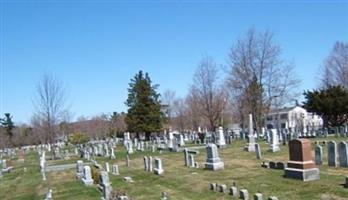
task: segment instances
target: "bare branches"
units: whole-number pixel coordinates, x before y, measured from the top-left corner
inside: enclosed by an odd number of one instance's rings
[[[263,114],[272,106],[281,106],[293,100],[292,96],[295,88],[297,87],[300,81],[294,76],[293,65],[282,60],[280,46],[274,42],[273,35],[269,30],[258,34],[254,29],[250,29],[246,34],[244,38],[239,39],[231,49],[229,54],[230,66],[229,74],[227,80],[227,84],[230,89],[230,93],[234,102],[237,106],[241,115],[253,113],[256,126],[261,127]],[[246,100],[255,98],[259,99],[252,102]],[[256,91],[260,86],[261,92]],[[241,120],[245,117],[240,116]],[[254,95],[258,93],[258,97]],[[255,91],[252,90],[253,87]]]
[[[48,136],[48,141],[52,143],[54,139],[56,131],[56,127],[61,120],[61,117],[66,114],[65,105],[65,92],[60,81],[56,79],[50,75],[44,74],[41,80],[38,84],[36,88],[36,95],[34,101],[34,105],[36,109],[35,117],[33,118],[36,124],[42,126],[44,131]]]
[[[224,109],[226,102],[226,94],[222,86],[219,82],[218,75],[217,65],[212,58],[208,57],[204,57],[201,61],[194,75],[194,82],[191,88],[191,95],[193,99],[197,104],[199,106],[200,114],[205,117],[208,121],[209,130],[213,130],[218,124],[219,120],[222,116],[222,110]]]
[[[331,52],[324,62],[322,69],[321,76],[321,86],[325,88],[326,88],[331,85],[341,85],[346,88],[348,89],[348,43],[344,42],[336,42]]]

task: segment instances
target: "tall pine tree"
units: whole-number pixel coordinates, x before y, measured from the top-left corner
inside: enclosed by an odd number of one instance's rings
[[[156,91],[159,85],[153,85],[148,74],[141,71],[139,71],[134,77],[129,85],[128,92],[128,98],[126,104],[128,107],[128,112],[125,120],[128,128],[128,131],[134,133],[145,133],[146,139],[148,140],[151,133],[156,132],[160,132],[162,128],[162,123],[164,116],[161,110],[161,102],[159,99],[160,95]]]
[[[326,88],[317,90],[309,91],[304,92],[305,99],[304,104],[304,108],[306,108],[309,112],[313,112],[317,114],[323,118],[324,122],[324,126],[327,127],[341,126],[345,123],[348,123],[348,91],[342,86],[339,85],[335,86],[329,86]]]

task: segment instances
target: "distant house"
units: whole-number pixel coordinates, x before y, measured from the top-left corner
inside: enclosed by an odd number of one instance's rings
[[[271,128],[280,129],[286,129],[297,130],[305,133],[309,130],[315,130],[322,126],[323,122],[323,120],[319,116],[312,113],[308,113],[307,110],[299,106],[296,106],[292,107],[287,107],[280,109],[275,109],[270,111],[266,118],[266,125],[267,129],[273,129]]]

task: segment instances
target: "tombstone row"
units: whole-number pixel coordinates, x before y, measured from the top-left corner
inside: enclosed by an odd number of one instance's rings
[[[209,183],[209,189],[213,191],[224,193],[226,194],[227,193],[233,197],[238,198],[238,197],[242,200],[249,200],[249,193],[247,189],[241,189],[238,193],[238,189],[235,183],[229,188],[229,192],[228,193],[227,185],[225,184]],[[254,200],[263,200],[263,194],[259,192],[254,194]],[[269,200],[278,200],[278,198],[274,196],[272,196],[267,199]]]

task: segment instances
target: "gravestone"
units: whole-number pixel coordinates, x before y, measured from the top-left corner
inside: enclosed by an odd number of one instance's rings
[[[116,159],[115,152],[114,153],[114,148],[111,148],[110,159]]]
[[[100,172],[99,181],[99,187],[102,192],[103,196],[102,196],[104,200],[109,200],[110,198],[111,191],[111,187],[110,185],[108,173],[106,171],[102,171]]]
[[[260,146],[257,142],[255,145],[256,158],[259,159],[261,159],[261,151]]]
[[[162,167],[162,162],[160,158],[155,158],[155,162],[154,173],[157,175],[161,175],[164,171]]]
[[[231,186],[230,191],[230,195],[233,197],[237,197],[238,195],[238,188],[235,186]]]
[[[110,167],[108,162],[106,162],[105,165],[106,172],[110,173],[108,172],[110,172]]]
[[[339,166],[342,167],[348,167],[348,154],[347,143],[343,141],[341,141],[338,146],[339,158]]]
[[[118,165],[114,164],[113,166],[112,164],[112,174],[115,175],[119,175],[119,170]]]
[[[53,200],[52,189],[49,189],[49,190],[46,194],[45,200]]]
[[[275,152],[280,151],[279,144],[279,140],[278,136],[277,131],[276,129],[272,129],[270,130],[271,132],[271,139],[269,149],[270,152]]]
[[[83,171],[83,175],[82,179],[81,179],[84,184],[87,185],[93,185],[93,181],[91,173],[91,169],[90,166],[84,166]]]
[[[328,144],[328,166],[337,167],[337,146],[335,141],[329,141]]]
[[[218,129],[218,136],[217,140],[216,145],[220,148],[224,147],[226,144],[224,135],[223,128],[220,126]]]
[[[256,193],[254,196],[254,200],[263,200],[263,196],[262,193]]]
[[[193,154],[189,154],[189,167],[194,168],[195,168],[194,154],[193,156]]]
[[[217,186],[216,187],[216,183],[210,183],[210,190],[215,191]]]
[[[148,171],[151,172],[153,171],[153,157],[151,156],[149,156],[148,161]]]
[[[167,195],[168,196],[166,192],[162,192],[161,195],[161,200],[167,200],[168,199]]]
[[[216,183],[210,183],[209,186],[210,190],[215,191],[216,185]]]
[[[248,138],[248,142],[246,146],[245,145],[244,150],[250,152],[254,152],[255,150],[255,140],[253,131],[253,127],[252,114],[249,114],[249,127]]]
[[[318,165],[322,165],[323,161],[323,153],[322,146],[318,145],[316,145],[315,150],[315,164]]]
[[[346,176],[345,181],[345,188],[348,188],[348,176]]]
[[[240,199],[245,200],[249,200],[249,194],[247,190],[246,189],[242,189],[241,191],[240,189]]]
[[[278,200],[278,198],[274,196],[272,196],[267,199],[269,200]]]
[[[205,165],[205,169],[211,170],[215,171],[216,170],[224,169],[224,164],[220,158],[218,154],[218,150],[216,145],[214,144],[208,144],[206,148],[207,153],[207,157]]]
[[[144,170],[147,171],[148,171],[149,168],[148,163],[148,157],[146,156],[145,155],[143,159],[144,161]]]
[[[82,160],[78,160],[76,166],[76,177],[79,179],[83,177],[83,161]]]
[[[311,157],[311,145],[310,140],[306,139],[296,139],[289,142],[289,154],[290,160],[287,164],[287,168],[285,168],[285,177],[290,178],[299,179],[303,181],[311,181],[320,179],[319,174],[319,169],[315,167],[315,163],[313,161]]]
[[[184,150],[184,156],[185,166],[188,166],[189,161],[189,157],[188,150],[186,147]]]
[[[128,154],[127,153],[126,160],[126,167],[129,167],[130,165],[130,158]]]
[[[219,186],[219,192],[223,193],[227,193],[227,186],[224,184],[223,184]]]

